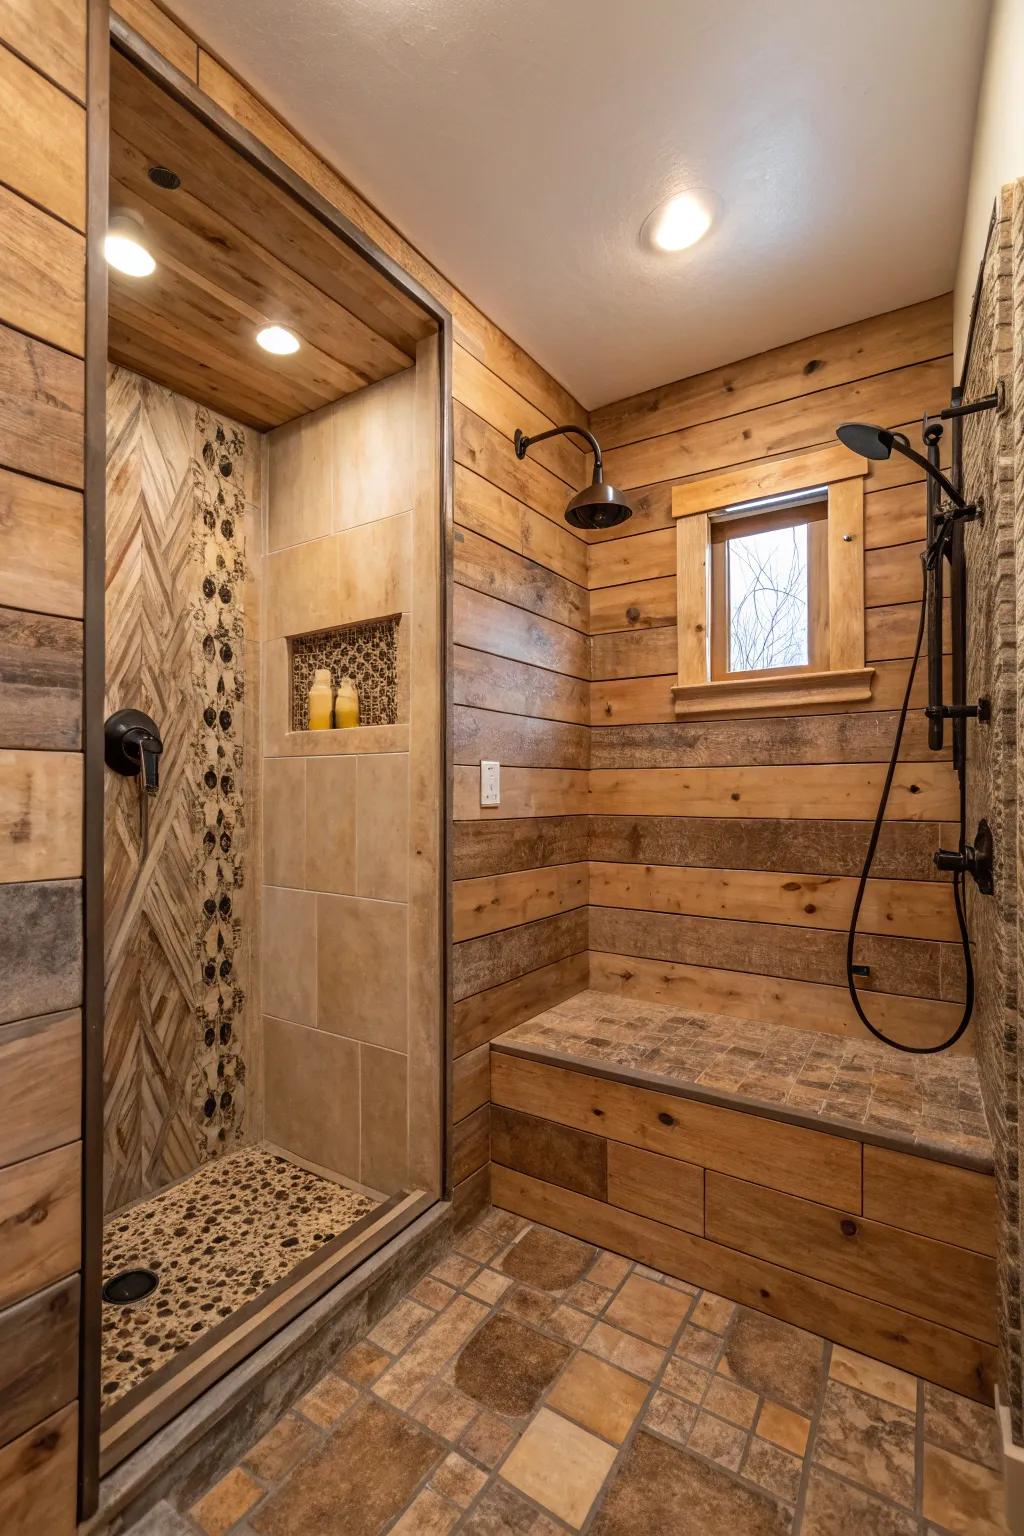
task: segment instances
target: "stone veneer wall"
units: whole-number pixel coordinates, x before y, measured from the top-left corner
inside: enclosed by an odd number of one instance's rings
[[[107,773],[105,823],[106,970],[104,1174],[108,1211],[156,1191],[245,1139],[246,1080],[251,1054],[246,1017],[253,923],[248,907],[251,851],[247,802],[254,791],[248,747],[255,705],[245,667],[253,620],[247,594],[254,541],[258,537],[259,435],[123,368],[111,368],[108,387],[107,639],[107,711],[136,706],[153,715],[164,740],[159,794],[150,804],[148,854],[141,866],[138,781]]]
[[[974,339],[968,363],[965,397],[970,400],[990,392],[1001,379],[1007,392],[1007,410],[968,419],[964,434],[965,489],[970,497],[984,500],[984,517],[968,528],[968,698],[988,697],[992,703],[992,723],[968,729],[968,838],[984,815],[995,837],[996,889],[992,898],[969,892],[969,921],[975,948],[977,997],[975,1023],[982,1092],[993,1141],[1000,1200],[1000,1295],[1003,1395],[1009,1406],[1015,1440],[1024,1442],[1024,1396],[1022,1392],[1019,1089],[1021,1069],[1018,1020],[1020,954],[1019,929],[1021,863],[1018,824],[1018,746],[1024,691],[1018,660],[1024,609],[1019,593],[1024,583],[1024,386],[1024,182],[1005,188],[997,204],[997,220],[984,264]]]

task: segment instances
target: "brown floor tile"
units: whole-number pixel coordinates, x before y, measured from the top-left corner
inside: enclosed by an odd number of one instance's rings
[[[867,1393],[916,1412],[918,1379],[894,1367],[835,1344],[832,1350],[829,1372],[831,1377]]]
[[[245,1465],[257,1476],[270,1483],[279,1481],[318,1441],[318,1436],[311,1425],[293,1414],[286,1414],[251,1448],[244,1458]]]
[[[408,1349],[374,1384],[373,1392],[405,1410],[418,1398],[428,1382],[459,1350],[469,1336],[488,1313],[485,1305],[468,1296],[459,1295],[443,1312],[439,1313]]]
[[[631,1269],[631,1262],[619,1255],[602,1250],[593,1264],[587,1275],[587,1279],[595,1285],[613,1290],[619,1286]]]
[[[434,1310],[407,1297],[397,1303],[369,1333],[370,1341],[393,1355],[398,1355],[408,1346],[434,1314]]]
[[[698,1413],[697,1405],[683,1400],[663,1391],[658,1391],[654,1395],[644,1417],[644,1425],[681,1445],[685,1444],[696,1421]]]
[[[574,1308],[564,1304],[557,1307],[548,1319],[545,1325],[549,1331],[555,1334],[560,1338],[574,1345],[580,1345],[586,1338],[593,1324],[592,1315],[578,1311]]]
[[[598,1315],[610,1301],[613,1294],[612,1290],[595,1284],[588,1278],[576,1283],[567,1293],[565,1302],[592,1315]]]
[[[814,1462],[908,1508],[913,1506],[915,1479],[915,1417],[906,1410],[831,1379],[828,1384],[813,1447]]]
[[[479,1267],[478,1263],[457,1253],[449,1253],[431,1272],[431,1276],[453,1287],[462,1288],[476,1273]]]
[[[386,1353],[363,1339],[348,1350],[337,1365],[336,1370],[348,1380],[360,1386],[371,1385],[391,1362]]]
[[[778,1320],[740,1307],[727,1335],[723,1356],[723,1367],[731,1377],[750,1389],[808,1414],[814,1413],[824,1378],[824,1340]]]
[[[756,1414],[759,1400],[756,1394],[725,1377],[716,1375],[711,1381],[704,1398],[703,1406],[711,1412],[745,1429],[749,1429],[752,1425]]]
[[[802,1457],[806,1450],[810,1427],[809,1419],[777,1403],[767,1399],[762,1405],[755,1427],[757,1434],[778,1446]]]
[[[789,1514],[773,1499],[742,1486],[723,1470],[641,1431],[616,1473],[590,1528],[591,1536],[678,1536],[689,1530],[702,1536],[789,1536]]]
[[[442,1310],[451,1300],[455,1293],[451,1287],[429,1275],[423,1278],[413,1289],[410,1293],[412,1299],[436,1311]]]
[[[565,1527],[558,1526],[529,1503],[515,1490],[499,1481],[494,1483],[483,1495],[461,1527],[464,1536],[562,1536]]]
[[[515,1316],[524,1322],[539,1326],[545,1325],[547,1321],[560,1306],[555,1296],[521,1285],[516,1285],[505,1297],[502,1302],[502,1310]]]
[[[716,1334],[688,1323],[684,1329],[675,1350],[676,1355],[695,1364],[707,1367],[713,1367],[718,1359],[722,1348],[722,1338]]]
[[[358,1398],[359,1394],[355,1387],[333,1372],[323,1378],[295,1404],[296,1410],[313,1423],[322,1428],[326,1428],[336,1423],[352,1406]]]
[[[709,1370],[674,1355],[668,1362],[662,1377],[662,1386],[692,1403],[700,1404],[712,1379]]]
[[[516,1431],[508,1422],[495,1413],[486,1410],[476,1418],[463,1433],[460,1440],[460,1448],[484,1466],[493,1467],[498,1463],[516,1436]]]
[[[397,1523],[390,1528],[389,1536],[447,1536],[460,1518],[461,1510],[429,1487],[420,1493]]]
[[[487,1473],[456,1452],[452,1452],[434,1473],[431,1479],[431,1486],[462,1509],[467,1509],[487,1481]]]
[[[930,1383],[924,1383],[924,1433],[927,1440],[995,1470],[1001,1467],[1001,1448],[998,1424],[994,1410]]]
[[[430,1385],[410,1411],[413,1417],[446,1440],[455,1442],[479,1410],[478,1405],[449,1383],[440,1381]]]
[[[980,1463],[969,1461],[937,1446],[925,1443],[923,1511],[926,1518],[959,1536],[1004,1536],[1007,1531],[1004,1512],[1002,1483],[996,1474]]]
[[[500,1275],[495,1270],[483,1269],[468,1284],[466,1288],[468,1293],[492,1305],[498,1301],[512,1283],[509,1277]]]
[[[689,1320],[700,1327],[718,1334],[725,1334],[736,1312],[735,1304],[713,1293],[705,1292],[697,1300]]]
[[[602,1322],[596,1322],[585,1340],[585,1348],[604,1359],[649,1381],[658,1373],[664,1358],[664,1350]]]
[[[802,1459],[754,1435],[750,1440],[745,1458],[740,1470],[743,1476],[756,1483],[770,1493],[791,1503],[795,1501],[799,1488],[803,1467]]]
[[[199,1500],[189,1509],[190,1516],[205,1536],[222,1536],[257,1504],[264,1494],[261,1486],[240,1467],[235,1467],[222,1478]]]
[[[606,1310],[605,1316],[608,1321],[655,1343],[667,1346],[672,1341],[692,1305],[689,1297],[635,1274],[627,1279]]]
[[[505,1244],[500,1235],[480,1226],[471,1228],[460,1236],[455,1244],[457,1251],[481,1263],[488,1263]]]
[[[545,1228],[533,1227],[504,1255],[499,1266],[505,1274],[543,1290],[560,1292],[579,1279],[592,1261],[595,1249],[572,1238]]]
[[[548,1394],[547,1406],[616,1444],[620,1444],[630,1429],[645,1399],[648,1389],[645,1383],[589,1353],[581,1352],[576,1354]]]
[[[454,1367],[454,1381],[459,1389],[485,1407],[517,1417],[530,1413],[569,1357],[569,1347],[503,1314],[491,1316],[461,1351]]]
[[[918,1526],[915,1518],[866,1492],[840,1481],[818,1467],[811,1470],[799,1536],[917,1536]]]
[[[615,1448],[561,1416],[543,1407],[534,1418],[502,1465],[502,1478],[577,1530],[586,1519],[616,1456]]]
[[[689,1439],[689,1446],[711,1460],[733,1471],[738,1470],[745,1451],[748,1437],[745,1431],[737,1426],[726,1422],[701,1409]]]
[[[402,1513],[420,1482],[441,1462],[447,1450],[443,1443],[378,1400],[363,1401],[324,1443],[253,1516],[252,1525],[263,1536],[323,1536],[338,1520],[339,1511],[345,1511],[345,1536],[375,1536],[389,1521]]]

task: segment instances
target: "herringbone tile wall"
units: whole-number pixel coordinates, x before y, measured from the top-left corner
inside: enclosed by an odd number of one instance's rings
[[[107,1001],[105,1028],[105,1206],[111,1211],[166,1185],[244,1139],[249,931],[244,920],[250,858],[246,805],[247,729],[255,711],[243,708],[248,576],[247,545],[256,548],[257,435],[122,368],[111,368],[108,383],[107,628],[107,710],[135,706],[153,715],[162,732],[161,789],[150,805],[148,853],[140,867],[140,808],[137,781],[107,775],[106,827]]]

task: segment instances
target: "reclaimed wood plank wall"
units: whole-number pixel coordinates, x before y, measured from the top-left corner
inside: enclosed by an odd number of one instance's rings
[[[948,295],[836,330],[598,409],[590,422],[604,449],[607,477],[629,492],[636,514],[623,528],[593,537],[589,567],[592,632],[589,939],[592,986],[687,1006],[844,1033],[861,1031],[844,988],[845,926],[891,744],[918,617],[925,492],[914,467],[898,457],[872,465],[866,485],[865,577],[868,662],[877,669],[872,699],[861,705],[676,723],[671,712],[676,646],[671,486],[690,477],[833,442],[836,423],[849,418],[908,424],[947,402],[951,383],[951,299]],[[958,1018],[962,979],[948,886],[936,879],[931,859],[956,814],[955,782],[949,763],[929,753],[920,715],[909,720],[889,813],[862,918],[859,958],[869,965],[870,1009],[902,1038],[919,1043]],[[918,673],[914,702],[923,703],[924,667]]]
[[[45,1530],[59,1536],[75,1528],[80,1219],[82,754],[85,238],[86,0],[3,0],[0,4],[0,440],[0,1231],[0,1529],[12,1536]]]

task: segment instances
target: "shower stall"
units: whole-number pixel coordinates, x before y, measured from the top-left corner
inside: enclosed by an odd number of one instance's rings
[[[85,1240],[97,1292],[98,1375],[100,1470],[107,1471],[445,1195],[446,651],[449,316],[321,197],[115,21],[111,56],[110,205],[120,245],[109,250],[106,452],[103,869],[91,892],[103,915],[102,1095],[93,1094],[94,1158]],[[310,718],[311,686],[324,677],[359,709]]]

